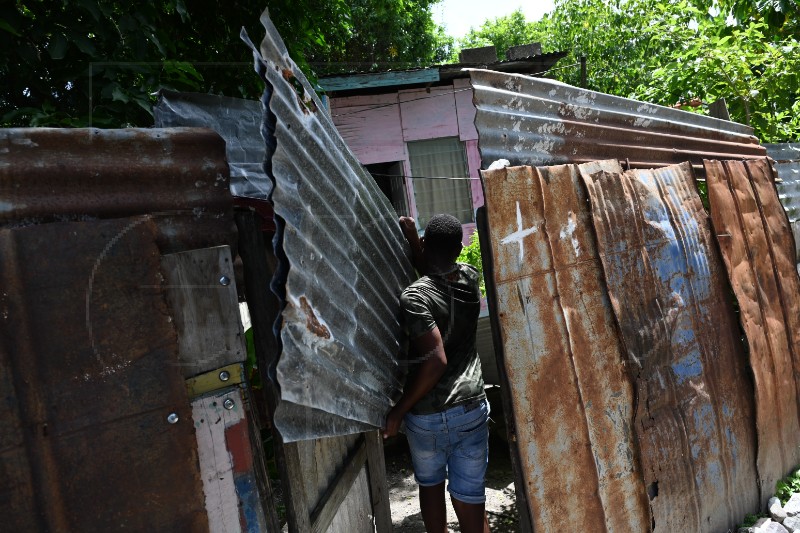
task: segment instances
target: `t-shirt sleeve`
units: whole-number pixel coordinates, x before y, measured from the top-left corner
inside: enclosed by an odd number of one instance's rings
[[[432,314],[428,303],[424,297],[415,290],[407,290],[402,293],[400,300],[402,312],[406,328],[410,339],[415,339],[432,330],[436,327],[436,323]]]

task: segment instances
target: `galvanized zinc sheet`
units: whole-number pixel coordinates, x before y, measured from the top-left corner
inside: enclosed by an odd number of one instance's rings
[[[237,196],[266,199],[272,190],[272,182],[264,172],[263,164],[265,153],[265,147],[260,131],[262,120],[261,102],[209,94],[193,93],[180,93],[163,90],[159,92],[159,99],[153,110],[156,128],[175,127],[208,127],[217,132],[225,141],[227,161],[230,169],[230,191]]]
[[[506,159],[513,165],[533,165],[586,162],[614,158],[624,161],[628,159],[633,168],[649,168],[688,161],[700,169],[703,158],[721,158],[732,159],[763,156],[766,152],[758,143],[751,128],[735,123],[687,112],[578,88],[551,80],[483,70],[470,70],[477,113],[475,122],[479,135],[479,145],[484,169],[497,159]]]
[[[634,395],[605,289],[594,239],[586,195],[580,184],[576,165],[540,168],[522,167],[483,171],[498,319],[503,346],[503,359],[512,400],[522,478],[518,493],[525,494],[536,531],[646,531],[650,526],[649,509],[633,436]],[[606,162],[597,167],[620,170],[617,162]]]
[[[711,215],[732,287],[739,303],[741,321],[745,331],[755,386],[756,423],[758,438],[758,468],[762,485],[762,504],[770,496],[776,482],[800,462],[798,407],[799,392],[797,378],[800,373],[800,345],[800,284],[791,256],[793,252],[788,222],[775,193],[772,174],[767,161],[705,161]]]
[[[710,227],[695,186],[691,166],[686,163],[654,170],[582,173],[592,203],[592,215],[608,291],[620,330],[637,392],[635,427],[655,531],[724,531],[736,525],[744,512],[753,512],[759,507],[755,458],[752,395],[741,345],[738,338],[719,257],[713,245]]]
[[[253,48],[257,71],[265,81],[263,134],[267,145],[266,173],[276,182],[272,195],[278,229],[274,243],[281,266],[272,285],[284,301],[280,330],[282,351],[275,371],[282,398],[274,422],[286,441],[354,433],[382,425],[392,400],[397,397],[402,386],[399,295],[410,282],[412,270],[405,243],[391,205],[343,141],[305,77],[290,58],[266,11],[261,20],[267,31],[259,52]]]
[[[0,229],[0,401],[0,509],[3,531],[208,531],[191,411],[177,356],[177,339],[169,318],[160,271],[155,224],[148,218],[45,224],[22,228]],[[178,421],[170,424],[168,415],[175,414]]]
[[[780,201],[787,213],[793,232],[796,249],[795,263],[800,263],[800,143],[787,143],[783,144],[765,144],[768,156],[775,160],[774,167],[778,176],[776,184]]]
[[[158,238],[159,247],[163,253],[222,244],[235,244],[235,229],[232,219],[232,199],[228,186],[228,168],[225,158],[225,143],[214,131],[203,128],[136,129],[103,130],[92,129],[15,128],[0,130],[0,226],[14,227],[58,220],[86,220],[151,214],[159,229]]]

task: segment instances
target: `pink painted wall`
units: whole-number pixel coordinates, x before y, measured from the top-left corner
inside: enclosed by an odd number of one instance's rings
[[[473,209],[484,205],[483,191],[480,180],[480,157],[477,144],[478,135],[474,125],[476,111],[472,101],[473,95],[469,79],[455,79],[452,85],[422,89],[401,90],[377,95],[331,98],[331,113],[334,123],[345,141],[362,164],[367,164],[402,161],[405,175],[412,175],[405,142],[456,136],[465,143],[467,161],[471,183]],[[412,217],[418,217],[414,198],[413,180],[406,180],[407,198]],[[472,223],[464,225],[464,244],[468,243],[476,225]]]

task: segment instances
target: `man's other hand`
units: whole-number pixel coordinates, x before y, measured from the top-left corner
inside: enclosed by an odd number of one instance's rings
[[[402,412],[395,406],[388,412],[383,430],[383,438],[386,439],[395,436],[398,432],[404,416],[404,413]]]

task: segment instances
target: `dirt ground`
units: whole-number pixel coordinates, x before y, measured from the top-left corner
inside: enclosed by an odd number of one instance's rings
[[[410,454],[405,436],[401,435],[386,443],[385,456],[392,517],[395,532],[410,533],[425,533],[417,496],[417,485],[414,479]],[[500,533],[518,531],[518,524],[512,467],[507,443],[497,433],[504,430],[500,424],[495,425],[490,420],[490,455],[487,476],[487,500],[486,505],[491,531]],[[449,531],[460,532],[457,519],[448,496],[447,501]],[[502,413],[494,407],[498,402],[491,402],[492,408],[491,419],[502,420]]]

